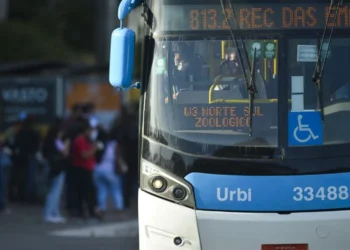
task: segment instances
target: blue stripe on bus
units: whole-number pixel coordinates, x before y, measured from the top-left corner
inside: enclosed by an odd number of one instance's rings
[[[191,173],[184,178],[193,185],[196,204],[197,209],[208,210],[243,211],[303,211],[350,208],[350,199],[349,195],[350,183],[350,173],[327,174],[321,175],[281,176],[246,176],[222,175],[198,173]]]

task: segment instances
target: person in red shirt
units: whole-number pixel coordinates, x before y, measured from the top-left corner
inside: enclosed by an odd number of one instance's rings
[[[93,179],[93,173],[95,165],[95,156],[97,148],[97,145],[92,138],[94,134],[95,130],[90,125],[89,121],[85,120],[81,125],[82,126],[79,134],[74,140],[72,146],[72,157],[73,167],[76,168],[76,182],[78,194],[78,203],[79,215],[84,218],[84,212],[83,207],[86,202],[88,209],[90,217],[95,218],[100,218],[97,208],[96,194],[96,190],[95,185]]]

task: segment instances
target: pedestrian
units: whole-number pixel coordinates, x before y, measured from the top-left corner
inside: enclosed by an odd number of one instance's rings
[[[17,183],[19,191],[19,197],[21,201],[32,202],[30,203],[37,201],[37,188],[36,177],[40,166],[37,157],[37,155],[40,149],[41,139],[40,133],[34,127],[34,117],[30,116],[26,116],[22,123],[22,125],[20,129],[16,135],[15,142],[14,151],[16,155],[17,160],[15,166],[17,168],[19,179],[18,177]]]
[[[81,124],[82,126],[79,135],[77,136],[72,145],[72,153],[73,165],[76,170],[76,179],[78,194],[78,212],[80,217],[84,218],[85,216],[83,207],[85,203],[87,205],[90,218],[96,218],[100,219],[100,215],[97,208],[96,191],[93,175],[95,164],[95,156],[98,146],[95,140],[96,133],[94,129],[87,120]]]
[[[137,194],[138,163],[138,158],[134,156],[138,154],[138,131],[137,106],[135,106],[134,110],[128,111],[126,107],[122,107],[122,112],[112,129],[115,134],[117,135],[117,139],[121,154],[125,160],[128,167],[128,171],[123,174],[123,184],[124,204],[126,208],[131,207],[133,199]]]
[[[69,160],[67,164],[65,183],[66,185],[65,192],[66,208],[69,216],[77,216],[78,211],[77,196],[76,173],[76,169],[73,165],[72,152],[72,147],[69,156]],[[82,104],[77,103],[72,107],[71,114],[68,118],[64,123],[64,128],[65,132],[63,140],[73,142],[80,132],[81,127],[80,124],[82,121]]]
[[[98,207],[101,214],[105,213],[107,209],[107,201],[108,193],[110,193],[114,204],[114,208],[118,213],[124,210],[123,183],[123,174],[127,171],[127,167],[125,162],[122,157],[118,152],[118,145],[115,134],[111,133],[107,135],[106,139],[102,141],[104,145],[103,149],[96,165],[94,176],[97,189],[97,193]],[[122,172],[117,172],[116,168],[121,166]]]
[[[66,219],[62,217],[60,211],[60,203],[64,184],[65,176],[65,169],[67,165],[69,152],[70,141],[66,139],[64,143],[62,139],[63,135],[63,131],[60,127],[59,124],[55,124],[50,128],[46,137],[44,141],[43,148],[43,154],[47,162],[49,169],[49,190],[46,199],[45,207],[44,212],[44,221],[52,223],[64,223]]]
[[[7,206],[7,195],[9,174],[9,170],[12,165],[12,163],[11,156],[12,152],[7,146],[5,143],[1,143],[0,154],[0,214],[4,212],[8,212],[10,211]]]

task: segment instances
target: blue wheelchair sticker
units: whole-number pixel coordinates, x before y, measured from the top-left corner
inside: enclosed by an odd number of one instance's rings
[[[322,145],[323,143],[323,129],[321,119],[321,113],[318,111],[310,111],[296,112],[290,111],[288,117],[288,140],[289,146],[301,146]]]

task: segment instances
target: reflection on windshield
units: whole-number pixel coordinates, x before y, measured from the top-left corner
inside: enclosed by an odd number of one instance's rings
[[[342,101],[350,101],[350,83],[348,82],[345,83],[345,84],[341,86],[335,91],[331,94],[330,99],[331,102]]]
[[[220,40],[198,40],[194,41],[157,41],[149,88],[147,92],[147,105],[151,105],[148,110],[145,134],[149,136],[155,134],[169,145],[183,149],[178,140],[182,140],[202,145],[201,154],[208,154],[207,145],[233,146],[277,147],[277,80],[278,76],[277,67],[277,41],[271,40],[249,40],[245,41],[249,56],[241,62],[237,59],[237,48],[233,46],[232,41]],[[252,137],[249,137],[249,105],[248,94],[245,84],[242,64],[251,63],[253,47],[257,50],[256,56],[255,79],[257,90],[254,103]]]

